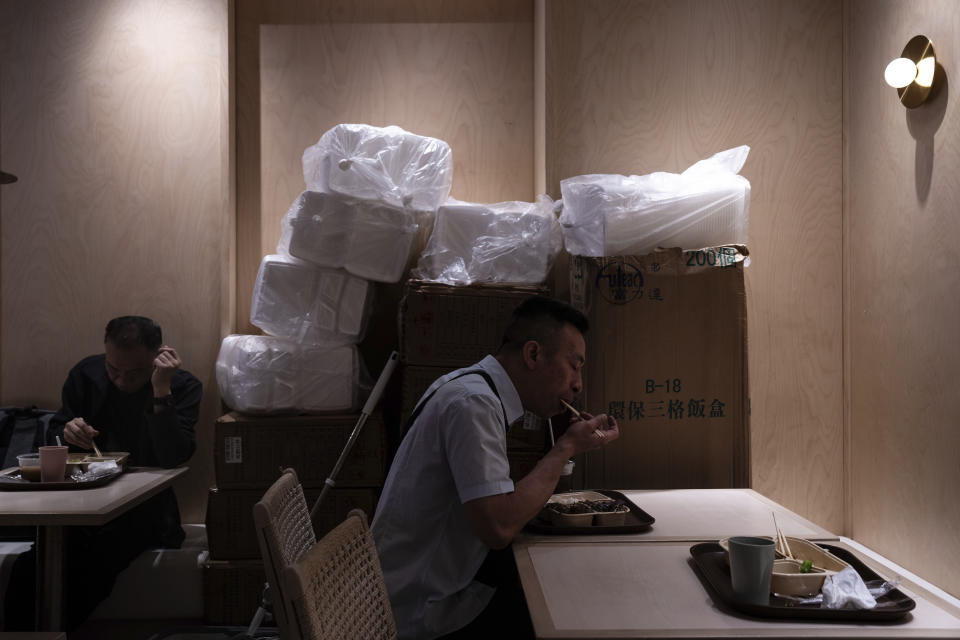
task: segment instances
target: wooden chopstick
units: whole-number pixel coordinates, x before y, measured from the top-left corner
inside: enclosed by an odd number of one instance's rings
[[[580,412],[568,403],[561,398],[560,400],[562,404],[566,406],[576,417],[580,417]]]
[[[772,513],[775,525],[778,545],[781,547],[781,553],[790,559],[794,559],[794,557],[785,536],[783,534],[777,522],[775,513]]]
[[[561,398],[560,400],[562,404],[566,406],[576,417],[581,418],[580,412],[568,403]],[[598,428],[594,433],[599,437],[601,441],[605,438],[605,436],[602,430]]]
[[[95,441],[92,441],[94,451],[97,457],[103,457],[102,453],[101,453],[96,444]]]

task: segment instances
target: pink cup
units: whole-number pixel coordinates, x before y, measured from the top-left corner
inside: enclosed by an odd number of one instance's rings
[[[60,482],[64,481],[68,449],[68,446],[42,446],[38,448],[39,452],[42,482]]]

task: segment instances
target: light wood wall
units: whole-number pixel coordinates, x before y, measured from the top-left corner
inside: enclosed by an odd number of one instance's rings
[[[546,3],[547,107],[546,127],[547,189],[557,198],[561,179],[587,173],[645,174],[657,170],[679,172],[700,159],[744,143],[752,148],[742,173],[752,183],[749,248],[752,262],[747,269],[752,487],[832,531],[842,529],[843,489],[841,294],[841,5],[831,0],[620,1],[556,0]]]
[[[960,6],[953,0],[848,0],[846,25],[845,120],[845,229],[846,277],[845,334],[847,343],[850,499],[847,534],[960,597],[956,558],[960,557],[960,502],[955,493],[960,484],[960,431],[956,398],[960,375],[960,248],[960,115],[955,78],[960,67]],[[932,39],[943,73],[939,93],[914,111],[900,106],[895,90],[883,83],[883,69],[917,33]]]
[[[133,313],[153,317],[163,327],[165,340],[177,348],[185,366],[203,382],[205,392],[198,429],[198,447],[188,475],[176,487],[185,521],[201,521],[211,475],[212,422],[219,409],[214,367],[227,306],[232,188],[229,180],[228,9],[227,0],[89,0],[82,2],[1,0],[0,5],[0,113],[2,117],[0,160],[4,170],[20,177],[17,183],[3,186],[0,306],[0,395],[4,404],[58,408],[60,389],[69,368],[85,355],[102,352],[103,326],[114,316]]]

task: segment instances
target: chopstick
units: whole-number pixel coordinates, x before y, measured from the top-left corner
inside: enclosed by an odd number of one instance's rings
[[[560,400],[562,404],[568,408],[577,418],[582,418],[580,412],[568,403],[561,398]],[[606,437],[602,430],[598,428],[595,430],[594,434],[598,436],[602,442]]]
[[[96,444],[95,441],[91,441],[93,446],[93,449],[97,457],[103,457],[103,456]]]
[[[782,554],[791,559],[794,559],[790,547],[777,522],[776,515],[772,512],[774,522],[776,530],[777,544],[780,548]]]
[[[581,417],[580,412],[568,403],[561,398],[560,400],[562,404],[566,406],[576,417]]]

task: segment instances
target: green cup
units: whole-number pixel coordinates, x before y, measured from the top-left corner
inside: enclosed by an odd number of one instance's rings
[[[738,536],[728,538],[729,559],[732,589],[736,599],[749,604],[764,605],[769,604],[770,588],[775,551],[774,540],[756,537]]]

